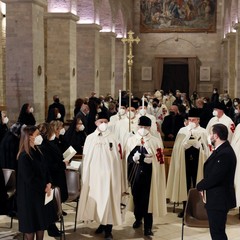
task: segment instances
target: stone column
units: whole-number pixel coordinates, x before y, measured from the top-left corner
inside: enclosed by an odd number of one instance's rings
[[[219,92],[223,92],[223,90],[228,89],[228,41],[225,37],[222,41],[222,69],[221,67],[222,71],[222,81],[220,81],[220,87]]]
[[[236,70],[235,87],[235,97],[239,97],[240,95],[240,23],[239,23],[235,25],[236,33],[236,48],[235,52],[236,50],[235,61]]]
[[[44,7],[46,7],[46,0],[30,0],[26,1],[14,0],[5,0],[7,10],[6,27],[6,104],[9,118],[11,122],[15,122],[19,114],[21,106],[25,103],[30,103],[35,109],[34,115],[38,123],[45,120],[44,113]]]
[[[116,49],[115,60],[116,64],[115,69],[115,94],[117,94],[119,89],[124,90],[126,90],[126,44],[123,44],[121,40],[122,39],[116,39]],[[116,97],[118,97],[117,95]]]
[[[79,19],[79,17],[71,13],[48,13],[47,16],[47,84],[46,89],[47,93],[48,105],[53,102],[52,97],[55,95],[59,95],[60,101],[65,106],[66,112],[65,120],[70,119],[73,117],[74,104],[77,97],[76,81],[77,77],[77,65],[76,30],[76,23]]]
[[[228,40],[228,92],[231,98],[233,98],[235,95],[235,80],[236,76],[235,63],[236,39],[236,34],[234,33],[228,33],[226,36]]]
[[[99,86],[100,94],[103,95],[107,95],[105,94],[109,93],[113,96],[115,96],[115,46],[116,34],[112,32],[100,32],[100,52],[99,50],[100,58],[100,67]]]
[[[6,102],[5,101],[5,93],[6,91],[5,86],[5,82],[3,76],[3,64],[4,60],[3,47],[3,41],[4,41],[3,37],[4,23],[6,20],[6,18],[3,18],[2,14],[0,12],[0,22],[2,23],[2,27],[0,33],[0,111],[4,109],[5,107]],[[1,12],[1,8],[0,10]]]
[[[85,97],[89,97],[91,92],[94,91],[99,95],[99,64],[100,60],[99,49],[99,31],[101,30],[101,26],[94,24],[78,24],[77,27],[77,74],[78,72],[77,79],[77,97],[83,98]]]

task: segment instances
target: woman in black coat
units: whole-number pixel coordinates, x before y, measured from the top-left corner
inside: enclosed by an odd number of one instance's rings
[[[71,146],[76,150],[78,154],[82,154],[83,148],[85,141],[87,135],[85,131],[85,127],[80,117],[75,117],[73,121],[66,132],[64,136],[64,141],[66,145],[67,143],[67,147]]]
[[[17,201],[18,211],[19,231],[24,233],[25,240],[33,240],[35,235],[37,240],[42,240],[44,235],[44,230],[48,228],[49,224],[57,220],[54,206],[52,201],[45,205],[44,204],[46,194],[50,196],[51,186],[50,178],[44,157],[39,149],[38,145],[41,145],[42,138],[39,134],[39,130],[34,126],[27,126],[22,130],[18,155],[18,162]]]
[[[22,124],[29,125],[35,125],[36,123],[35,117],[33,115],[33,108],[29,103],[25,103],[22,107],[18,118],[18,122]]]
[[[58,186],[60,189],[61,197],[61,201],[64,202],[67,200],[68,196],[68,191],[67,187],[65,171],[67,163],[63,162],[63,155],[56,142],[55,141],[55,135],[54,130],[49,123],[43,123],[38,126],[40,132],[43,137],[43,142],[40,148],[45,157],[49,171],[52,181],[53,186]],[[55,223],[53,223],[49,226],[48,231],[48,235],[54,237],[60,236],[61,232],[56,227]]]
[[[0,166],[3,168],[7,168],[17,170],[17,155],[19,147],[20,136],[21,130],[22,125],[20,123],[16,123],[12,125],[9,130],[5,135],[0,145]]]
[[[7,124],[9,120],[8,119],[6,115],[3,111],[0,111],[0,144],[1,142],[8,130],[8,128]]]

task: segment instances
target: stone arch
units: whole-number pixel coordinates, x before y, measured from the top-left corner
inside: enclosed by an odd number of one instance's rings
[[[78,22],[79,23],[86,24],[90,24],[95,23],[95,9],[94,0],[78,0],[77,5],[77,14],[80,18]]]
[[[230,32],[230,27],[229,20],[230,22],[229,15],[229,11],[228,6],[225,10],[225,12],[224,17],[225,15],[224,24],[224,37],[226,37],[226,34]]]
[[[76,0],[75,1],[69,0],[62,1],[54,0],[48,0],[48,12],[55,13],[59,12],[60,13],[73,12],[73,8],[74,4],[76,1]]]
[[[99,6],[99,24],[101,25],[102,29],[101,31],[106,32],[111,32],[113,29],[112,12],[111,6],[109,0],[102,0],[102,1]]]
[[[125,32],[124,21],[123,15],[121,9],[119,9],[116,16],[115,21],[115,33],[117,34],[117,38],[121,38],[124,37],[126,30]]]
[[[231,20],[230,24],[232,25],[236,23],[237,23],[238,19],[238,5],[237,0],[232,0],[231,2],[230,15],[231,13],[230,20]]]

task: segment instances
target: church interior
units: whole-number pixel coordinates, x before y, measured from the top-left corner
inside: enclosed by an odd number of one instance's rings
[[[135,96],[140,98],[147,93],[154,94],[157,90],[185,92],[189,98],[195,90],[202,97],[211,97],[214,88],[218,89],[219,94],[228,93],[231,99],[240,98],[240,0],[1,0],[0,5],[0,18],[2,29],[0,33],[0,111],[6,111],[10,124],[16,123],[22,104],[29,103],[34,107],[34,115],[38,124],[46,120],[48,107],[52,102],[53,95],[58,95],[66,110],[65,120],[73,119],[74,105],[77,98],[89,98],[93,92],[98,96],[104,96],[111,95],[114,99],[118,99],[119,90],[130,92]],[[180,212],[181,204],[176,206],[176,212],[173,211],[173,203],[167,203],[168,213],[164,218],[154,219],[153,239],[164,240],[174,240],[181,239],[182,229],[182,219],[178,218],[176,213]],[[63,204],[63,209],[67,214],[65,220],[66,239],[70,240],[83,239],[103,239],[103,236],[93,235],[98,223],[77,223],[77,231],[73,230],[75,213],[71,205]],[[141,229],[134,230],[131,225],[134,220],[133,213],[127,212],[125,224],[113,228],[114,239],[123,240],[131,239],[140,240],[149,238],[143,236]],[[8,216],[0,215],[0,239],[23,239],[22,234],[18,232],[18,221],[14,219],[12,229],[8,228],[10,220]],[[227,224],[227,233],[230,240],[239,240],[239,212],[237,208],[229,212]],[[191,228],[185,227],[184,239],[195,240],[210,240],[209,229],[203,228]],[[48,236],[45,231],[44,240],[56,239]],[[173,12],[174,4],[177,10]]]

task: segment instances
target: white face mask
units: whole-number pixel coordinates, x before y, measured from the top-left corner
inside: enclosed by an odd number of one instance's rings
[[[237,106],[238,104],[238,102],[234,102],[234,106]]]
[[[2,122],[4,123],[2,124],[7,124],[9,122],[9,118],[8,117],[4,117]]]
[[[211,137],[212,136],[208,135],[207,140],[208,144],[211,145]]]
[[[43,140],[42,136],[40,135],[39,135],[35,137],[34,141],[34,145],[41,145]]]
[[[56,136],[55,133],[50,137],[50,139],[48,140],[53,141],[54,140]]]
[[[234,110],[235,114],[238,114],[239,113],[238,109],[236,109]]]
[[[122,109],[122,107],[119,111],[119,113],[121,116],[125,114],[126,113],[125,109]]]
[[[65,128],[63,128],[61,129],[59,134],[62,135],[66,134],[65,133]]]
[[[146,136],[149,132],[147,129],[143,128],[139,128],[138,131],[139,135],[143,137],[144,136]]]
[[[34,112],[34,108],[32,106],[29,110],[30,113],[33,113]]]
[[[76,128],[80,131],[83,131],[85,128],[85,126],[83,124],[79,126]]]
[[[215,110],[212,112],[213,116],[217,116],[218,114],[217,110]]]
[[[61,118],[61,114],[59,112],[57,115],[57,119],[60,119]]]
[[[188,125],[188,127],[190,130],[196,128],[197,124],[196,126],[196,123],[192,122],[189,122]]]
[[[146,110],[145,109],[141,109],[139,112],[141,116],[145,116],[146,114]]]
[[[99,131],[104,132],[107,130],[108,126],[108,124],[106,123],[101,123],[98,127]]]
[[[131,119],[135,117],[135,113],[131,111],[129,112],[127,112],[127,117]],[[130,118],[129,116],[130,113]]]
[[[103,112],[102,111],[99,107],[97,110],[97,113]]]

